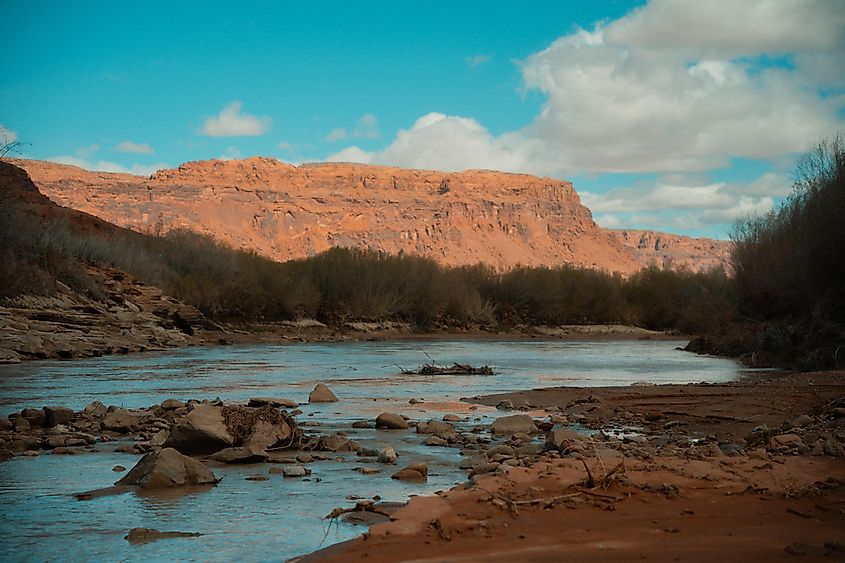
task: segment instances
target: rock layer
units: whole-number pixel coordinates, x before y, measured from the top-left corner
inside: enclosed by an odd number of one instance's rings
[[[27,170],[43,193],[58,204],[81,210],[121,226],[144,232],[165,232],[179,227],[210,235],[237,248],[247,248],[279,261],[310,256],[336,246],[364,248],[391,254],[406,253],[430,257],[447,266],[482,263],[504,270],[518,265],[537,266],[573,265],[629,274],[649,264],[664,265],[670,257],[673,263],[699,269],[723,262],[726,247],[724,242],[634,231],[615,232],[599,228],[569,182],[527,175],[478,170],[451,173],[343,163],[289,165],[270,158],[252,158],[243,160],[189,162],[177,168],[159,171],[149,178],[123,174],[90,172],[68,165],[22,160],[15,162]]]

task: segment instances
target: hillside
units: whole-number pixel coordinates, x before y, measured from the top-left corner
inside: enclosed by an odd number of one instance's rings
[[[45,247],[48,239],[55,248],[62,244],[58,239],[71,233],[92,240],[137,235],[81,212],[60,207],[41,194],[22,169],[0,161],[0,202],[3,212],[0,222],[0,277],[3,281],[0,296],[0,363],[11,363],[33,358],[93,356],[164,348],[190,344],[195,330],[212,326],[196,308],[167,295],[159,288],[138,282],[134,277],[117,268],[88,263],[60,253],[44,253],[37,259],[33,258],[34,250]]]
[[[189,162],[175,169],[159,171],[150,178],[121,174],[90,172],[76,167],[40,161],[17,160],[44,194],[59,204],[95,215],[109,222],[141,232],[159,233],[182,228],[211,236],[236,248],[250,249],[278,261],[307,257],[338,246],[429,257],[446,266],[482,263],[504,270],[517,266],[558,266],[563,264],[629,274],[649,265],[684,265],[696,271],[724,263],[728,243],[641,231],[615,231],[599,228],[569,182],[531,176],[480,170],[450,173],[342,163],[306,164],[295,167],[270,158],[251,158],[246,160]]]

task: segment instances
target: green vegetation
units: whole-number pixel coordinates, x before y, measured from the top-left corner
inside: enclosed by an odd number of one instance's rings
[[[790,362],[800,369],[823,369],[845,365],[845,148],[841,137],[837,136],[830,142],[823,142],[799,162],[792,194],[776,209],[766,215],[737,223],[733,239],[735,243],[732,260],[736,280],[738,313],[744,318],[760,325],[753,351],[773,358],[775,363]]]

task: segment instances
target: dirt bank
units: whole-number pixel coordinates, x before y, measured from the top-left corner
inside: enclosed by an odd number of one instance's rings
[[[301,561],[506,561],[517,557],[524,561],[574,560],[609,561],[634,559],[704,561],[819,559],[829,556],[845,558],[845,388],[845,371],[803,374],[765,373],[732,384],[543,389],[477,398],[478,403],[546,410],[550,419],[599,430],[582,444],[545,453],[531,468],[516,467],[478,476],[438,497],[414,498],[387,523],[375,525],[363,537],[304,557]]]

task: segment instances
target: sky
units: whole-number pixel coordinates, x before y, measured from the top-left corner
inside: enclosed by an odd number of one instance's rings
[[[0,142],[20,141],[22,156],[73,164],[92,170],[123,171],[144,175],[191,160],[268,156],[292,163],[334,160],[453,171],[477,168],[529,173],[571,181],[601,226],[620,228],[644,228],[727,239],[736,219],[768,211],[790,191],[796,159],[823,139],[845,130],[845,2],[838,0],[668,0],[416,2],[228,2],[2,1],[4,49],[0,50]]]

